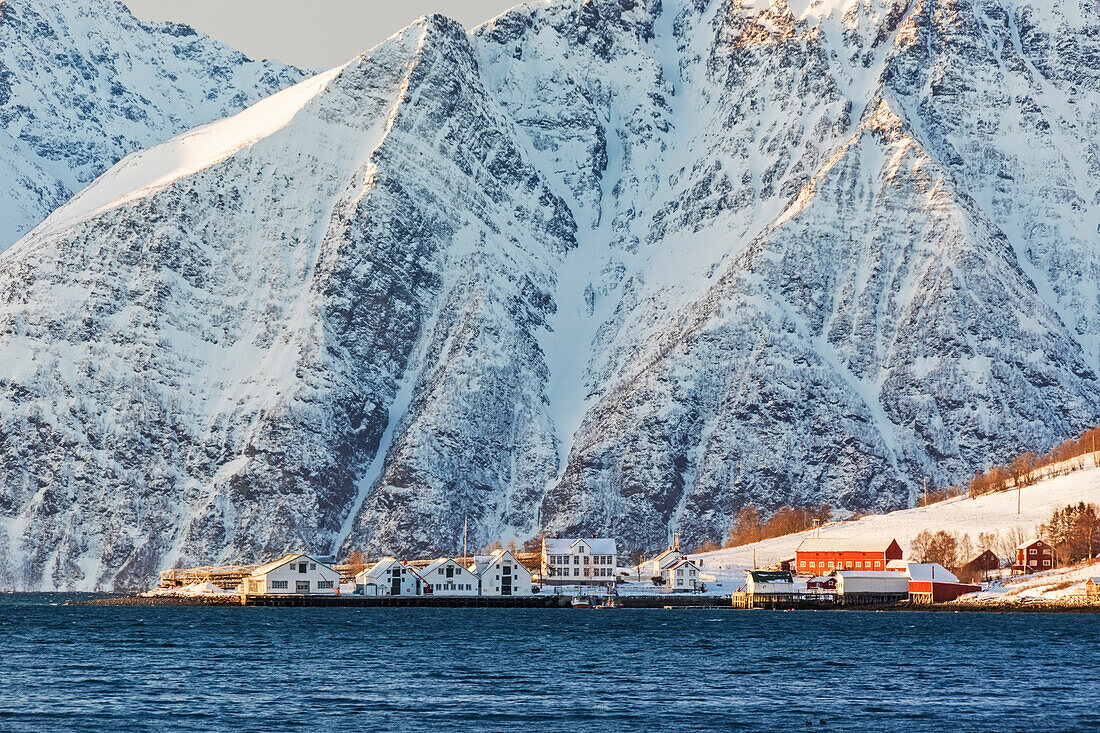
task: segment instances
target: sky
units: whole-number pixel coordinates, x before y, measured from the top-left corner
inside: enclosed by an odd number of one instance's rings
[[[273,58],[305,68],[327,68],[339,65],[374,46],[422,15],[439,12],[471,28],[501,13],[522,0],[185,0],[124,0],[134,14],[142,20],[169,20],[185,23],[256,58]]]

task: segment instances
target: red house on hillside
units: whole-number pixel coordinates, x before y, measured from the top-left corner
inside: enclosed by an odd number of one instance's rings
[[[892,560],[901,560],[903,553],[895,539],[835,538],[810,538],[803,541],[796,550],[796,560],[797,572],[801,574],[822,575],[835,570],[885,570],[888,562]]]
[[[1024,542],[1017,546],[1016,551],[1017,555],[1016,562],[1012,567],[1013,574],[1028,574],[1052,569],[1055,565],[1054,561],[1053,548],[1047,543],[1040,539],[1032,539]]]

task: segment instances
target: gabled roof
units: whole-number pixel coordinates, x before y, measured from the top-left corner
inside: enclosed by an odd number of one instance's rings
[[[609,538],[546,538],[544,542],[545,551],[550,554],[561,553],[570,553],[576,545],[583,543],[589,547],[592,554],[611,555],[617,555],[617,545],[616,540]]]
[[[892,538],[868,538],[856,537],[854,538],[808,538],[802,541],[795,552],[884,552],[897,541]]]
[[[937,563],[920,563],[910,562],[907,567],[909,578],[916,581],[959,582],[958,578],[943,566]]]
[[[449,562],[460,569],[467,570],[461,564],[452,558],[438,558],[417,571],[420,576],[427,576],[436,570],[447,565]]]
[[[1015,549],[1026,549],[1035,543],[1039,543],[1048,544],[1040,538],[1031,538],[1033,539],[1026,540],[1017,545]]]
[[[749,570],[745,572],[751,578],[754,583],[793,583],[793,577],[791,571],[775,571]]]
[[[1090,583],[1090,582],[1094,585],[1100,585],[1100,577],[1091,577],[1086,580],[1086,583]]]
[[[668,566],[665,570],[671,570],[675,569],[684,565],[691,565],[697,569],[701,569],[701,567],[698,563],[694,561],[689,558],[684,558]]]
[[[356,576],[357,578],[361,576],[370,577],[379,577],[381,573],[388,569],[394,564],[399,562],[396,558],[390,557],[384,557],[369,568],[362,571]]]
[[[255,568],[250,575],[262,575],[270,572],[290,562],[296,561],[300,558],[306,558],[308,561],[316,563],[331,571],[335,571],[329,565],[309,555],[302,553],[287,553],[278,559]]]

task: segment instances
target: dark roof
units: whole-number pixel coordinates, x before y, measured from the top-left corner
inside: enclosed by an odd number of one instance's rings
[[[748,572],[754,583],[793,583],[793,578],[790,571],[769,571],[753,570]]]

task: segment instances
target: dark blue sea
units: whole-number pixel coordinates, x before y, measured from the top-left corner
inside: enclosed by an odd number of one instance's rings
[[[72,596],[0,595],[0,729],[4,731],[246,731],[329,730],[404,731],[477,730],[597,731],[728,730],[781,731],[1100,731],[1100,615],[691,610],[392,609],[311,609],[57,606]]]

